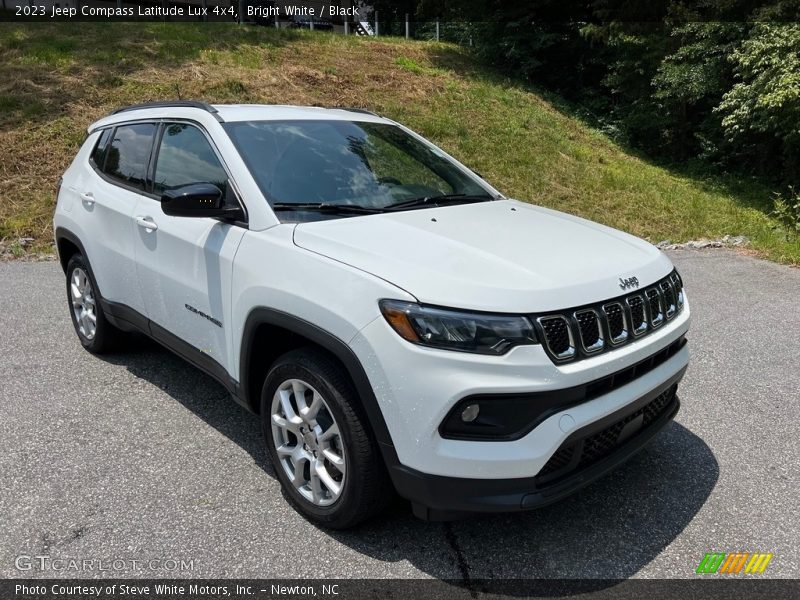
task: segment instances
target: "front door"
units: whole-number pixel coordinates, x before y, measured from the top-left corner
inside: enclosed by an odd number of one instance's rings
[[[158,199],[142,197],[135,211],[137,230],[136,252],[138,280],[155,337],[176,336],[220,365],[231,374],[233,365],[230,346],[231,280],[233,259],[246,228],[210,218],[174,217],[163,214]],[[227,174],[205,133],[191,123],[167,123],[162,125],[154,156],[153,192],[160,196],[164,191],[195,183],[212,183],[220,188],[228,198],[232,198]]]

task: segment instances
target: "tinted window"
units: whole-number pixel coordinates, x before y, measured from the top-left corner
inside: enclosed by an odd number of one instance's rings
[[[136,124],[117,127],[114,132],[113,139],[109,147],[104,168],[104,172],[111,177],[131,186],[143,189],[146,176],[146,172],[155,128],[154,124]]]
[[[207,139],[198,128],[187,124],[174,123],[165,126],[158,153],[154,182],[154,193],[160,194],[167,190],[195,183],[212,183],[225,192],[227,187],[227,175]]]
[[[103,167],[103,163],[108,145],[113,129],[107,129],[102,132],[91,156],[92,163],[101,168]]]

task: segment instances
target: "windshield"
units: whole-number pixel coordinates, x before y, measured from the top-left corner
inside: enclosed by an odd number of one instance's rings
[[[394,205],[410,205],[417,199],[422,207],[431,198],[451,196],[492,199],[492,195],[472,177],[437,150],[413,137],[397,126],[382,123],[312,120],[227,122],[225,127],[264,195],[274,208],[293,209],[293,204],[322,205],[326,208],[361,208],[379,211]]]

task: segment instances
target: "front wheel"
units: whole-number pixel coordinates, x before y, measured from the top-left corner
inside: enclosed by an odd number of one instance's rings
[[[288,353],[278,360],[269,372],[262,391],[261,406],[262,421],[267,450],[279,480],[290,503],[309,520],[325,527],[340,529],[352,527],[380,511],[392,496],[392,489],[378,450],[359,408],[355,391],[342,367],[325,353],[312,349],[301,349]]]

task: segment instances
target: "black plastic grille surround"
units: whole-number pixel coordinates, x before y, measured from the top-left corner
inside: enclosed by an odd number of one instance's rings
[[[544,348],[552,360],[558,364],[580,360],[621,346],[647,334],[678,315],[683,309],[683,286],[677,271],[673,271],[670,275],[641,290],[595,305],[591,305],[538,316],[535,320]]]
[[[633,436],[645,430],[661,417],[675,402],[677,385],[673,385],[644,406],[620,419],[603,429],[581,439],[566,441],[552,456],[536,476],[537,483],[543,481],[549,483],[587,468],[608,456]]]

